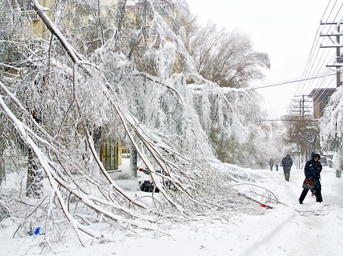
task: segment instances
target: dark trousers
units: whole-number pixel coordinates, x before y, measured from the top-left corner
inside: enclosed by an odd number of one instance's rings
[[[290,171],[288,171],[284,170],[284,172],[285,180],[289,181],[290,175]]]
[[[311,192],[316,196],[316,202],[322,202],[323,200],[322,201],[321,189],[315,189]],[[303,190],[300,196],[299,201],[302,201],[300,202],[304,201],[305,198],[309,190],[310,189],[303,189]]]

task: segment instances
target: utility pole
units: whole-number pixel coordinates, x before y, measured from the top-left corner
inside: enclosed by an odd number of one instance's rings
[[[295,95],[292,101],[293,101],[292,109],[291,111],[293,116],[293,113],[296,113],[297,118],[296,121],[296,126],[300,127],[299,133],[297,136],[301,135],[300,136],[301,138],[307,142],[309,141],[306,139],[305,138],[305,134],[301,134],[301,131],[305,125],[309,122],[313,122],[313,119],[310,120],[310,118],[306,118],[310,112],[310,107],[309,103],[312,103],[309,99],[309,95],[303,95]],[[300,169],[300,164],[302,160],[303,155],[301,154],[305,152],[306,156],[305,157],[307,160],[308,152],[308,148],[303,146],[300,146],[298,142],[297,145],[297,152],[299,152],[299,167]]]
[[[343,46],[341,45],[340,44],[340,38],[343,34],[340,31],[340,29],[341,21],[337,22],[321,22],[320,25],[335,25],[337,30],[337,32],[336,33],[328,34],[320,34],[320,36],[325,36],[332,37],[332,36],[336,37],[336,44],[329,46],[331,45],[325,46],[320,46],[320,48],[336,48],[336,63],[332,65],[328,65],[325,67],[336,67],[336,87],[342,86],[341,85],[341,68],[343,67],[342,62],[342,58],[340,50]],[[340,165],[336,170],[336,177],[339,178],[341,177],[341,173],[343,168],[343,159],[340,160]]]
[[[342,59],[341,52],[340,50],[343,45],[340,45],[340,38],[343,34],[340,31],[340,27],[341,21],[339,22],[320,22],[320,25],[336,25],[336,28],[337,32],[329,34],[320,34],[320,36],[336,37],[336,43],[331,45],[321,45],[320,48],[336,48],[336,63],[331,65],[326,65],[326,67],[336,67],[336,87],[339,87],[341,84],[341,68],[343,67],[342,63]]]
[[[340,44],[340,24],[337,25],[337,29],[338,35],[336,37],[336,41],[339,46],[339,47],[336,48],[336,61],[337,63],[341,63]],[[337,67],[336,70],[336,81],[337,81],[336,85],[337,89],[341,84],[341,72],[339,67]]]
[[[293,97],[300,97],[300,99],[299,100],[295,100],[293,101],[297,104],[292,106],[292,112],[299,113],[300,120],[304,120],[305,118],[305,113],[308,113],[309,111],[309,106],[306,104],[304,103],[309,103],[310,101],[304,98],[309,96],[307,95],[297,95]]]

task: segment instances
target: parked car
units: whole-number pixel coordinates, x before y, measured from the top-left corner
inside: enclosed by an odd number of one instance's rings
[[[328,166],[328,160],[326,156],[322,156],[320,157],[320,161],[322,165],[323,166]]]
[[[140,190],[146,192],[154,192],[158,193],[159,191],[160,190],[156,187],[155,189],[155,185],[149,176],[150,172],[147,168],[138,168],[138,171],[142,172],[149,177],[146,177],[142,180],[139,181]],[[159,180],[161,181],[160,182],[164,184],[164,187],[169,188],[167,189],[175,190],[176,188],[174,184],[170,181],[163,178]],[[157,173],[161,173],[161,170],[156,170]]]

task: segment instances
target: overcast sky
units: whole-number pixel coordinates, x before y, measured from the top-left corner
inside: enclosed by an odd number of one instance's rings
[[[250,36],[255,46],[256,51],[264,52],[268,54],[271,62],[271,69],[265,72],[266,78],[263,83],[267,84],[294,79],[301,78],[305,68],[320,21],[330,0],[218,0],[187,0],[192,14],[197,15],[202,23],[211,20],[220,27],[224,27],[229,30],[238,29]],[[298,83],[292,83],[258,90],[263,94],[265,100],[265,107],[270,115],[274,117],[285,114],[298,85]]]

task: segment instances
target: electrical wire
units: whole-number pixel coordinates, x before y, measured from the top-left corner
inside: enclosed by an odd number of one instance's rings
[[[328,24],[331,26],[323,26],[320,24],[316,32],[308,59],[305,66],[302,76],[299,80],[299,83],[294,95],[287,109],[288,114],[292,113],[295,98],[302,96],[304,101],[309,101],[310,98],[319,97],[323,95],[325,88],[333,88],[332,83],[335,78],[333,77],[340,68],[333,71],[332,68],[327,68],[326,65],[331,62],[337,60],[337,56],[333,56],[333,52],[332,49],[324,48],[319,47],[325,43],[323,42],[328,42],[332,45],[333,41],[330,36],[324,36],[320,40],[319,31],[328,31],[322,35],[329,35],[334,30],[338,30],[338,25],[333,26],[341,12],[343,4],[337,7],[338,0],[336,0],[331,7],[331,0],[330,0],[326,7],[323,15],[321,21],[326,20],[321,24]],[[319,88],[324,89],[315,91],[314,88]],[[308,96],[311,91],[313,92],[312,97]],[[333,22],[329,22],[329,21],[333,15]],[[339,24],[343,19],[337,23]],[[320,79],[313,79],[318,78]]]
[[[293,79],[285,81],[278,82],[267,84],[256,86],[249,89],[250,90],[254,90],[261,89],[265,88],[278,86],[286,84],[293,83],[301,81],[317,79],[318,78],[327,78],[327,77],[332,75],[336,75],[336,73],[332,73],[328,74],[326,72],[325,74],[321,74],[313,76],[300,78],[296,79]]]
[[[318,56],[319,52],[319,48],[318,46],[320,38],[318,37],[318,33],[320,26],[318,27],[314,40],[313,46],[306,66],[303,75],[306,76],[310,74],[312,70],[314,64],[316,61],[319,65],[324,54],[324,51],[322,54],[319,61],[317,61]],[[297,90],[295,94],[304,94],[304,91],[308,91],[307,87],[311,86],[309,85],[306,86],[306,83],[300,83]],[[328,22],[329,18],[333,12],[334,9],[337,3],[337,0],[336,0],[325,22],[326,23]],[[323,20],[328,9],[330,5],[331,0],[330,0],[323,15],[321,20]],[[322,44],[325,38],[322,38],[321,43]],[[332,25],[328,28],[329,32]],[[313,51],[315,50],[316,52]]]

